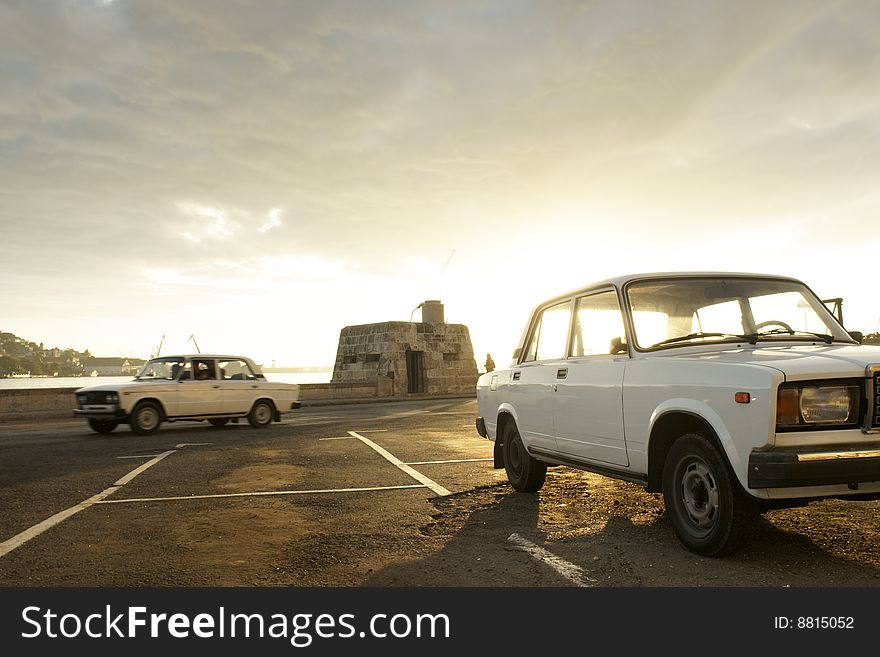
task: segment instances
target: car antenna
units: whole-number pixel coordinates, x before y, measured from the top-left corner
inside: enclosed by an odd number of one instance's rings
[[[159,345],[156,350],[155,356],[150,356],[153,357],[157,357],[160,355],[161,349],[164,343],[165,339],[165,335],[163,334],[162,333],[161,339]]]
[[[198,344],[193,333],[190,337],[189,339],[193,342],[196,347],[198,353],[200,354],[201,352]]]

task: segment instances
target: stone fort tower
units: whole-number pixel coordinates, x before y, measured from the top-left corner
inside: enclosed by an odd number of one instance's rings
[[[377,397],[403,397],[414,394],[442,395],[449,394],[468,394],[474,392],[478,372],[468,329],[464,324],[445,324],[443,304],[435,299],[422,303],[422,323],[394,321],[345,327],[341,331],[332,380],[332,384],[362,384],[375,383]]]

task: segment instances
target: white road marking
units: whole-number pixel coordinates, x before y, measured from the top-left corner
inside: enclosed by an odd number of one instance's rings
[[[90,507],[100,502],[150,467],[177,450],[170,450],[161,454],[127,474],[116,482],[112,486],[74,506],[60,512],[8,539],[0,544],[0,558],[73,515]]]
[[[152,458],[158,456],[158,454],[145,454],[143,455],[137,455],[121,456],[115,457],[118,459],[131,459]]]
[[[516,533],[512,533],[507,540],[514,544],[514,548],[525,552],[536,561],[545,563],[555,570],[559,575],[580,587],[589,587],[597,585],[598,581],[586,575],[580,567],[557,556]]]
[[[175,448],[178,449],[189,446],[202,446],[213,445],[213,443],[209,442],[202,442],[198,443],[182,443],[175,445]]]
[[[187,500],[266,496],[299,495],[314,494],[379,491],[423,488],[427,486],[420,484],[414,485],[404,485],[377,487],[347,488],[341,489],[321,489],[253,492],[247,493],[213,494],[183,496],[147,498],[112,499],[96,502],[102,504],[117,504],[141,502],[154,502]]]
[[[492,461],[495,459],[491,458],[476,458],[468,459],[446,460],[429,461],[415,462],[409,462],[405,465],[415,465],[438,464],[461,463],[471,462],[488,461]]]
[[[374,442],[354,431],[349,431],[348,433],[373,449],[391,463],[412,477],[432,490],[439,496],[446,496],[451,494],[451,492],[438,484],[431,479],[411,467]]]
[[[170,450],[160,454],[146,463],[143,464],[114,483],[114,486],[120,487],[126,484],[143,472],[171,454],[175,453],[176,450]]]

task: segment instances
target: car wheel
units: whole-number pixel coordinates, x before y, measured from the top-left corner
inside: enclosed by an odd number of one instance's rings
[[[714,557],[730,554],[741,548],[750,537],[757,515],[757,503],[740,488],[723,456],[712,442],[700,434],[686,434],[673,443],[666,458],[663,475],[663,491],[667,514],[678,538],[690,550],[700,555]]]
[[[520,492],[537,492],[544,485],[546,474],[547,464],[530,456],[524,447],[517,428],[514,422],[510,421],[506,424],[503,434],[503,442],[502,447],[504,459],[504,466],[509,480],[514,489]]]
[[[106,434],[112,432],[118,425],[118,420],[96,419],[91,418],[87,420],[90,427],[93,431],[102,434]]]
[[[149,435],[155,433],[158,429],[162,420],[162,415],[160,407],[154,402],[144,401],[137,405],[131,415],[129,423],[132,430],[139,435]]]
[[[208,418],[209,423],[215,427],[220,427],[225,425],[229,422],[229,418]]]
[[[249,423],[252,427],[259,428],[264,428],[270,425],[274,417],[275,411],[273,404],[269,400],[262,399],[255,402],[250,412],[247,417]]]

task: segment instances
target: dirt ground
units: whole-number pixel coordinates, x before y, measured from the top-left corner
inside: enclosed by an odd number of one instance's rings
[[[549,584],[540,564],[522,574],[522,561],[528,557],[500,538],[516,532],[582,568],[601,586],[767,586],[771,587],[836,586],[880,586],[880,533],[877,526],[879,502],[821,501],[805,507],[767,512],[759,519],[751,541],[739,554],[719,559],[701,557],[686,550],[676,538],[666,518],[662,495],[647,493],[637,485],[563,468],[551,469],[546,486],[536,495],[516,493],[505,483],[482,487],[473,491],[434,500],[436,512],[422,530],[427,536],[444,543],[443,547],[422,560],[382,572],[366,583],[381,585],[453,585],[486,584],[488,575],[495,584],[509,586]]]

